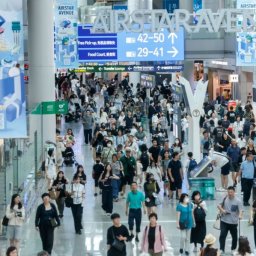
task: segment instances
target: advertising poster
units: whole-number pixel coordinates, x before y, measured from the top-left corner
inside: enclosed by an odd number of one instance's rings
[[[27,137],[26,112],[24,73],[23,67],[24,63],[23,16],[22,5],[22,0],[1,0],[0,9],[0,138],[22,138]]]
[[[204,62],[201,60],[195,60],[194,63],[194,81],[198,81],[204,78]]]
[[[236,66],[254,66],[256,63],[256,32],[242,32],[236,34],[237,49],[236,52]],[[254,0],[237,0],[237,9],[241,9],[252,10],[256,8],[256,1]],[[242,26],[243,19],[240,15],[238,22],[238,26]],[[250,27],[251,26],[250,21],[248,18],[247,22],[247,26]]]
[[[196,13],[200,10],[202,9],[202,0],[193,0],[193,23],[196,24],[198,23],[198,18]]]
[[[77,0],[55,0],[55,62],[56,68],[74,68],[78,67],[77,48],[77,25],[78,15]]]
[[[163,0],[163,8],[167,10],[168,13],[172,13],[177,9],[179,9],[179,0]]]

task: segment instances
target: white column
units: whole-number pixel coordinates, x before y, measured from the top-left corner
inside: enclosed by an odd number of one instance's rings
[[[30,107],[44,101],[55,101],[55,79],[54,74],[55,70],[54,63],[54,0],[28,0],[28,53],[30,69],[29,98]],[[43,143],[47,140],[55,141],[55,136],[56,124],[55,115],[45,115],[43,118]],[[41,128],[40,116],[30,115],[30,125],[31,129],[30,133],[33,137],[33,133],[36,129],[40,134]]]

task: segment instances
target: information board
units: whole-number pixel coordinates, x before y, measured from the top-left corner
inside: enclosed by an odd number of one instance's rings
[[[163,8],[167,10],[168,13],[172,13],[175,11],[173,10],[179,9],[179,0],[163,0]]]
[[[180,61],[184,60],[184,29],[182,28],[176,33],[170,33],[166,30],[159,33],[129,33],[123,32],[116,34],[109,34],[91,33],[90,27],[82,26],[78,26],[78,48],[79,62],[114,61],[124,62],[149,61]]]

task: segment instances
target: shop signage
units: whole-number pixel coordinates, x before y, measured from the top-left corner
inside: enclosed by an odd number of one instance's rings
[[[179,9],[179,0],[163,0],[163,8],[167,10],[168,13],[172,13],[177,9]]]
[[[237,74],[233,74],[229,75],[229,81],[230,83],[234,83],[239,82],[239,75]]]
[[[145,66],[139,65],[133,66],[135,65],[131,65],[129,66],[86,66],[88,67],[74,69],[75,74],[76,73],[83,73],[106,72],[179,72],[183,70],[184,69],[184,65],[157,65],[151,66],[149,65]]]
[[[210,9],[200,9],[196,14],[198,19],[196,24],[191,24],[190,21],[194,14],[189,13],[189,11],[184,9],[177,9],[173,14],[169,14],[166,9],[160,9],[158,10],[136,10],[132,12],[124,10],[109,10],[99,11],[93,25],[92,30],[93,33],[117,33],[122,32],[141,33],[145,32],[158,33],[162,31],[162,29],[166,29],[170,32],[178,32],[182,26],[188,33],[198,33],[201,29],[205,29],[211,33],[219,32],[221,30],[228,32],[253,31],[256,24],[253,11],[233,9],[222,9],[215,13]],[[237,27],[238,16],[242,16],[243,21],[241,27]],[[251,26],[247,26],[248,21],[250,22]]]

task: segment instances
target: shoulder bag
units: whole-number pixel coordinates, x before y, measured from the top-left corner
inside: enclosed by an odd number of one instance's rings
[[[221,213],[219,211],[216,218],[216,219],[213,225],[213,228],[219,230],[220,230],[221,217]],[[225,202],[225,201],[227,197],[226,196],[223,200],[222,205],[221,203],[223,209]]]
[[[124,242],[119,241],[115,236],[114,234],[113,227],[112,228],[112,235],[114,240],[112,244],[112,247],[121,252],[122,251],[123,251],[125,246]]]
[[[7,215],[5,215],[2,220],[2,225],[4,226],[8,226],[9,220],[6,216]]]
[[[67,197],[65,199],[65,205],[67,208],[71,208],[71,207],[73,204],[73,199],[71,195],[67,195]],[[73,191],[73,183],[72,185],[71,194]]]

